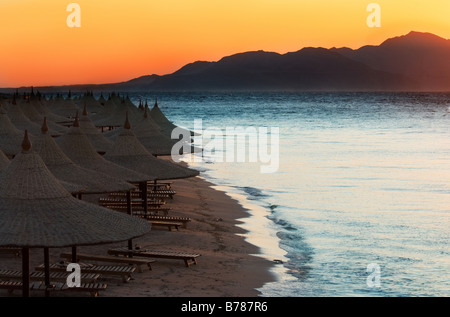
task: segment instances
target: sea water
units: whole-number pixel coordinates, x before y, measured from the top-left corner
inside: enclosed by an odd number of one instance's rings
[[[245,237],[262,250],[260,255],[274,262],[275,282],[268,283],[259,289],[263,296],[277,297],[300,296],[450,296],[450,94],[438,93],[138,93],[129,95],[135,103],[147,99],[151,102],[157,97],[159,106],[169,119],[180,126],[194,130],[194,119],[202,119],[202,128],[251,127],[279,127],[279,169],[273,173],[261,173],[259,162],[222,162],[206,157],[189,165],[201,171],[201,176],[215,184],[248,209],[249,215],[242,225],[248,232]]]

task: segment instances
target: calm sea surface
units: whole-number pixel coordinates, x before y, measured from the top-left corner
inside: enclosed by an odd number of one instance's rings
[[[213,182],[249,209],[249,216],[242,226],[248,230],[247,239],[261,248],[262,256],[279,263],[273,266],[278,281],[266,285],[259,290],[266,296],[450,296],[450,94],[332,93],[229,93],[159,93],[129,95],[136,104],[142,99],[148,98],[150,105],[157,96],[160,108],[177,125],[194,129],[194,119],[202,119],[202,129],[214,129],[225,132],[226,127],[253,127],[257,132],[259,127],[279,127],[279,169],[273,173],[261,173],[260,167],[269,164],[262,162],[219,162],[217,153],[229,151],[227,147],[203,158],[200,162],[192,162],[191,166],[202,171],[202,177]],[[261,144],[256,148],[247,141],[250,151],[260,151]]]

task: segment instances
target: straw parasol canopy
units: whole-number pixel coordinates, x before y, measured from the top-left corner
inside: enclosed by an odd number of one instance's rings
[[[98,101],[101,105],[104,105],[105,104],[107,100],[104,98],[103,93],[101,93],[99,98]]]
[[[163,134],[167,136],[167,137],[171,137],[171,132],[172,134],[173,129],[178,128],[182,129],[176,125],[169,120],[164,114],[161,110],[158,105],[157,100],[155,100],[155,103],[153,107],[150,112],[150,116],[154,121],[160,128]],[[191,135],[195,135],[197,134],[192,131],[191,131],[183,129],[184,130]]]
[[[27,101],[21,101],[20,100],[18,104],[14,96],[13,102],[8,106],[8,115],[12,123],[15,127],[21,131],[28,130],[32,134],[38,134],[40,130],[40,126],[36,123],[31,121],[24,113],[20,104],[24,102],[27,103]],[[50,133],[55,136],[62,135],[55,131],[51,130]]]
[[[87,92],[80,98],[79,103],[79,107],[86,105],[90,112],[94,114],[103,111],[103,106],[99,101],[95,99],[92,92]]]
[[[199,175],[198,171],[164,160],[158,159],[151,154],[139,141],[136,136],[131,130],[131,125],[129,122],[127,114],[123,128],[119,134],[112,150],[106,153],[104,157],[108,160],[122,166],[147,175],[154,180],[160,180],[184,178],[193,177]]]
[[[72,99],[68,98],[66,99],[62,96],[61,95],[57,95],[48,106],[48,107],[52,112],[56,114],[67,118],[71,117],[73,118],[80,109],[79,108]]]
[[[104,136],[92,122],[88,115],[86,103],[83,109],[82,115],[79,119],[79,124],[80,128],[84,133],[87,137],[96,150],[98,152],[103,154],[112,148],[113,142]]]
[[[62,247],[101,244],[123,241],[140,236],[148,232],[150,228],[146,222],[123,213],[113,211],[99,206],[76,199],[68,192],[64,188],[48,169],[38,154],[31,150],[31,145],[26,136],[22,146],[22,151],[11,162],[7,168],[0,173],[0,237],[0,245],[3,246],[36,248],[41,247]]]
[[[133,185],[123,180],[114,178],[106,174],[80,167],[73,162],[60,148],[52,137],[48,134],[48,130],[45,118],[42,128],[42,134],[38,137],[34,143],[34,148],[43,160],[47,167],[58,180],[81,185],[86,187],[83,193],[91,194],[96,193],[101,193],[125,191],[136,188]]]
[[[48,106],[51,103],[42,96],[40,95],[33,98],[30,98],[31,102],[38,113],[43,117],[45,116],[49,122],[53,122],[59,125],[60,127],[59,123],[66,123],[69,121],[67,117],[61,116],[51,112]],[[64,128],[66,127],[64,126],[60,126]],[[63,131],[58,130],[56,130],[61,132]],[[65,133],[67,131],[65,130],[64,130]]]
[[[104,120],[107,118],[118,109],[118,105],[115,103],[111,97],[108,98],[108,99],[103,106],[103,110],[99,112],[92,116],[92,120],[96,126],[101,126]],[[108,124],[103,125],[108,127]]]
[[[78,195],[83,194],[86,188],[87,187],[79,184],[77,184],[60,180],[60,183],[65,189],[67,191],[73,195]]]
[[[80,129],[78,121],[78,117],[76,117],[73,125],[66,134],[57,139],[57,143],[65,154],[76,164],[82,167],[109,175],[112,177],[117,178],[131,182],[141,182],[150,180],[147,175],[141,174],[129,169],[122,167],[107,160],[99,154],[96,151],[84,133]]]
[[[40,124],[42,122],[44,115],[38,111],[38,107],[40,107],[40,103],[38,97],[34,96],[24,100],[18,102],[18,103],[24,115],[32,122],[36,124]],[[48,122],[48,126],[50,130],[50,134],[54,136],[59,136],[67,131],[67,127],[54,123],[49,117]]]
[[[22,150],[0,174],[0,239],[0,246],[7,247],[22,247],[22,272],[23,296],[29,296],[29,248],[44,248],[46,285],[50,287],[48,260],[48,248],[71,247],[86,245],[104,244],[128,240],[144,235],[151,229],[147,221],[79,200],[71,196],[51,173],[37,153],[31,149],[32,145],[26,132],[22,145]]]
[[[112,98],[107,102],[106,107],[112,103],[116,105],[114,108],[110,106],[111,108],[109,112],[105,113],[100,117],[96,117],[95,124],[97,126],[112,126],[116,127],[122,125],[124,116],[126,112],[128,112],[130,121],[133,123],[139,121],[142,116],[141,111],[135,106],[130,101],[128,102],[124,99],[117,101],[113,101],[114,99]]]
[[[13,125],[3,106],[2,107],[0,103],[0,149],[8,156],[12,157],[20,152],[20,145],[23,139],[23,133]]]
[[[154,121],[148,114],[148,106],[146,106],[144,110],[144,115],[140,122],[133,127],[133,131],[138,139],[147,149],[150,153],[156,156],[159,155],[171,155],[172,148],[179,140],[173,140],[162,133],[158,125]]]
[[[114,102],[115,103],[118,105],[120,104],[122,100],[119,93],[113,92],[112,92],[110,96],[110,97]]]

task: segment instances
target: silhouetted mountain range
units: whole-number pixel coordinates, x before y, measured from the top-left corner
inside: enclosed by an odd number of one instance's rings
[[[450,90],[450,41],[429,33],[411,32],[407,35],[393,38],[387,40],[378,46],[364,46],[357,50],[352,50],[347,48],[335,49],[331,50],[355,61],[360,62],[374,69],[400,75],[411,80],[415,84],[410,87],[416,90]]]
[[[450,91],[450,41],[429,33],[411,32],[406,35],[389,39],[378,46],[364,46],[355,50],[347,48],[304,48],[296,52],[282,54],[261,51],[247,52],[225,57],[216,62],[199,61],[186,65],[174,73],[162,76],[156,75],[143,76],[123,83],[101,85],[65,86],[63,89],[105,91],[192,91],[224,90],[229,91],[257,91],[261,90],[284,91]],[[51,90],[50,86],[39,90]]]

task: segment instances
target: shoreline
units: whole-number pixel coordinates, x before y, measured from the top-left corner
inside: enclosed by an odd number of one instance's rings
[[[133,279],[127,283],[122,282],[120,278],[107,276],[100,280],[108,285],[107,289],[100,293],[100,297],[256,297],[262,294],[257,290],[267,283],[275,281],[275,275],[270,271],[276,264],[258,255],[262,253],[258,247],[248,242],[244,236],[247,231],[239,226],[249,215],[248,211],[235,200],[224,192],[213,188],[215,184],[199,177],[186,179],[174,180],[172,187],[177,193],[172,200],[168,199],[167,206],[172,208],[168,215],[189,217],[193,220],[187,224],[187,228],[182,228],[178,231],[170,231],[165,228],[154,228],[144,236],[133,240],[133,245],[152,246],[156,249],[174,250],[201,253],[197,260],[198,264],[186,268],[182,260],[156,259],[150,272],[146,267],[142,273],[137,272],[133,273]],[[106,255],[107,249],[119,246],[126,246],[126,242],[104,245],[79,247],[78,252]],[[1,255],[2,269],[21,270],[21,258],[10,255]],[[34,267],[43,263],[43,249],[31,249],[30,254],[30,270],[34,272]],[[50,263],[55,263],[61,260],[58,255],[63,252],[71,252],[69,247],[59,249],[50,249]],[[89,293],[65,292],[51,296],[89,296]],[[95,203],[101,195],[84,195],[83,200]],[[9,296],[6,291],[0,290],[1,297]],[[21,296],[20,292],[14,292],[13,296]],[[32,292],[31,296],[43,296]]]

